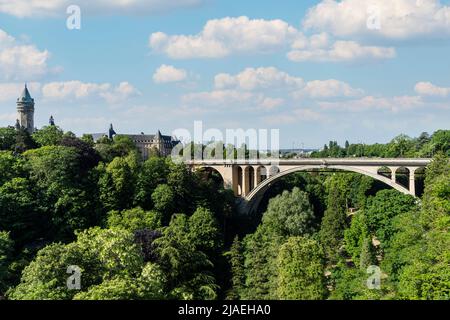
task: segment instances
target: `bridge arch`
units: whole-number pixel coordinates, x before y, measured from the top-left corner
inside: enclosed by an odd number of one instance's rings
[[[216,184],[224,184],[224,182],[225,182],[223,173],[218,168],[212,167],[199,167],[194,170],[198,173],[201,173],[203,177],[207,180],[212,181]]]
[[[274,182],[285,176],[296,172],[312,170],[313,169],[324,169],[324,165],[318,165],[314,166],[310,165],[305,165],[285,170],[265,180],[249,193],[245,199],[247,202],[251,202],[257,198],[260,194],[265,192]],[[326,167],[328,169],[333,169],[353,172],[365,175],[373,178],[386,184],[402,193],[409,195],[416,196],[413,192],[385,176],[378,174],[378,172],[372,172],[358,167],[350,166],[331,165]]]
[[[287,175],[295,172],[322,169],[342,170],[361,174],[379,181],[405,194],[416,196],[416,172],[423,172],[424,168],[433,160],[427,158],[421,159],[351,158],[326,158],[322,159],[306,159],[284,160],[277,159],[273,161],[269,159],[252,161],[248,160],[194,160],[185,162],[193,171],[203,167],[212,168],[218,172],[223,180],[225,188],[233,190],[239,205],[239,212],[250,213],[258,205],[267,189],[277,180]],[[402,177],[401,182],[396,179]]]

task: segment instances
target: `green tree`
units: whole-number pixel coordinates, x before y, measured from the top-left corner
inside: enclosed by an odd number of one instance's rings
[[[101,216],[98,209],[98,198],[96,188],[96,179],[86,167],[77,149],[73,147],[57,146],[47,146],[38,149],[27,151],[24,155],[27,161],[26,166],[30,173],[30,179],[36,186],[39,208],[42,209],[51,220],[51,225],[48,229],[48,237],[56,239],[72,240],[74,230],[78,230],[85,229],[100,222]]]
[[[386,152],[387,152],[386,157],[390,157],[394,158],[401,157],[410,157],[414,155],[414,148],[415,150],[414,141],[408,136],[403,134],[396,137],[388,144]]]
[[[350,267],[341,260],[334,269],[333,267],[331,277],[333,285],[333,289],[329,297],[330,300],[370,300],[391,299],[395,299],[395,297],[387,286],[384,279],[382,281],[381,290],[368,289],[367,282],[370,275],[366,271],[366,269],[356,268]]]
[[[22,153],[28,150],[29,150],[33,149],[37,147],[36,143],[32,138],[28,131],[24,128],[19,128],[21,129],[16,129],[15,136],[15,142],[11,149],[17,153]]]
[[[144,229],[155,230],[161,227],[161,218],[159,213],[154,211],[145,211],[138,207],[120,212],[118,211],[112,211],[108,213],[108,219],[107,223],[109,228],[117,227],[125,229],[133,232]]]
[[[137,152],[137,148],[135,144],[130,138],[131,137],[120,135],[116,135],[113,140],[113,145],[114,151],[116,154],[116,156],[126,156],[130,154],[130,153]]]
[[[75,265],[81,269],[81,290],[85,291],[92,287],[117,278],[137,278],[141,273],[144,265],[140,251],[134,240],[134,235],[128,231],[121,229],[107,229],[93,228],[77,234],[77,241],[66,245],[55,243],[50,245],[39,251],[36,257],[23,271],[20,284],[8,293],[8,297],[12,299],[72,299],[78,292],[74,290],[69,290],[67,286],[67,267]]]
[[[352,256],[352,260],[355,264],[359,265],[361,252],[364,242],[369,236],[369,232],[365,216],[364,211],[360,211],[354,216],[353,216],[350,227],[344,231],[344,238],[345,248],[347,252]]]
[[[102,158],[105,162],[111,162],[114,158],[119,157],[125,157],[130,154],[134,153],[138,153],[138,149],[132,140],[127,136],[121,135],[117,135],[111,140],[106,136],[99,139],[95,144],[95,148],[99,153]]]
[[[361,250],[359,265],[363,270],[366,270],[369,266],[377,264],[376,251],[372,243],[372,239],[370,237],[366,237],[368,238],[365,238],[362,245]]]
[[[43,233],[48,222],[48,219],[40,213],[37,203],[33,187],[29,180],[22,178],[15,178],[7,182],[0,187],[0,230],[4,230],[9,231],[11,237],[19,247],[40,237]]]
[[[231,267],[231,288],[227,294],[227,299],[232,300],[239,300],[245,284],[245,273],[244,264],[243,249],[240,241],[238,235],[234,239],[230,249],[226,254],[229,258],[229,260]]]
[[[180,214],[173,217],[168,227],[164,228],[162,237],[155,240],[160,263],[164,272],[168,278],[168,287],[173,297],[180,299],[216,299],[218,286],[212,273],[213,265],[208,256],[203,252],[198,250],[196,246],[192,241],[189,219],[184,215]],[[197,242],[203,242],[207,239],[197,239]]]
[[[216,219],[211,211],[205,208],[199,207],[189,219],[189,237],[197,249],[207,254],[211,254],[217,251],[221,246],[221,236],[218,224]]]
[[[282,237],[307,235],[313,232],[314,213],[307,194],[298,188],[294,188],[292,192],[284,191],[283,194],[271,199],[267,210],[263,217],[262,222],[269,228],[270,232]]]
[[[81,138],[81,140],[88,144],[89,146],[93,148],[95,144],[93,136],[89,134],[83,134]]]
[[[286,243],[281,246],[278,256],[277,261],[278,278],[277,283],[277,295],[279,299],[296,300],[319,300],[325,298],[326,293],[325,280],[324,254],[320,244],[314,240],[302,237],[290,237]]]
[[[0,151],[0,186],[13,178],[25,176],[24,161],[22,157],[13,155],[13,153],[9,151]]]
[[[117,157],[104,168],[101,167],[101,175],[99,181],[100,199],[104,206],[108,210],[122,210],[131,208],[134,196],[135,176],[129,164],[125,158]]]
[[[13,241],[9,237],[9,233],[4,231],[0,231],[0,297],[4,295],[5,291],[8,287],[8,279],[10,275],[9,272],[9,265],[11,261],[11,256],[13,252]]]
[[[175,206],[179,212],[193,212],[196,208],[196,204],[192,200],[194,197],[195,187],[193,176],[189,170],[188,167],[183,164],[178,164],[171,162],[169,162],[170,171],[167,177],[167,184],[171,187],[173,191],[177,196],[175,200]]]
[[[395,250],[399,251],[399,256],[403,258],[403,268],[398,268],[399,279],[398,288],[399,296],[406,299],[443,299],[448,300],[450,296],[450,273],[448,269],[450,253],[450,235],[448,231],[450,227],[450,163],[448,159],[439,154],[429,166],[426,172],[426,184],[418,219],[414,220],[414,224],[403,223],[405,218],[414,219],[405,215],[402,220],[399,220],[397,226],[400,230],[394,239],[397,246],[393,246],[389,253]],[[407,236],[411,243],[403,241],[403,246],[399,246],[400,240],[404,240]]]
[[[370,233],[376,236],[381,243],[382,248],[389,246],[389,242],[394,232],[392,224],[393,218],[398,215],[407,211],[414,210],[415,206],[415,200],[413,196],[405,195],[395,190],[383,190],[378,192],[375,196],[368,199],[367,208],[364,210],[368,228]]]
[[[279,248],[283,241],[280,237],[273,236],[264,225],[260,225],[254,233],[246,236],[243,241],[244,245],[245,271],[245,287],[241,294],[241,298],[246,300],[276,299],[276,258]]]
[[[56,126],[45,126],[32,134],[32,138],[36,141],[39,146],[53,146],[58,145],[61,141],[64,135],[64,134],[63,130]]]
[[[152,201],[156,210],[162,213],[163,223],[166,224],[170,221],[170,218],[174,212],[176,207],[175,198],[176,198],[175,194],[170,186],[166,184],[161,184],[156,187],[151,196]]]
[[[88,291],[84,291],[79,293],[74,296],[74,300],[153,300],[157,299],[159,300],[167,298],[165,290],[165,276],[158,265],[152,263],[148,263],[144,267],[140,276],[135,278],[127,277],[118,277],[106,280],[100,284],[90,287]]]
[[[448,156],[450,156],[450,130],[438,130],[432,135],[431,139],[431,143],[433,151],[434,152],[442,152]]]
[[[258,227],[255,233],[249,235],[244,238],[244,245],[245,267],[246,276],[245,287],[241,295],[243,299],[275,299],[277,295],[277,266],[276,261],[280,246],[291,236],[306,236],[311,235],[314,231],[312,227],[314,219],[313,211],[309,202],[308,195],[296,188],[291,192],[283,192],[283,194],[275,198],[270,200],[268,208],[262,219],[262,223]]]
[[[320,232],[319,231],[320,240],[323,246],[329,264],[335,264],[339,259],[341,247],[343,243],[344,235],[344,231],[347,227],[348,193],[348,185],[341,175],[334,175],[327,182],[327,189],[328,193],[327,200],[327,207],[322,220]]]
[[[135,200],[135,204],[138,205],[147,210],[151,209],[153,207],[153,203],[151,197],[154,191],[158,185],[165,184],[167,181],[167,177],[169,170],[168,162],[165,158],[159,157],[151,157],[144,162],[138,176],[136,184],[137,183]]]
[[[13,151],[16,141],[16,130],[15,128],[10,126],[11,127],[4,127],[0,128],[0,150],[4,150]]]

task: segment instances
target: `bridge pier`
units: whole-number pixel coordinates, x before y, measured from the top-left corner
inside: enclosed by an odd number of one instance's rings
[[[260,171],[258,166],[253,166],[254,178],[253,188],[257,188],[255,187],[258,186],[260,182]]]
[[[415,171],[419,168],[415,167],[410,167],[408,168],[409,172],[409,189],[410,193],[416,196],[415,183]]]
[[[241,166],[242,170],[242,194],[244,197],[248,195],[250,192],[250,181],[249,166]]]
[[[399,167],[389,167],[389,168],[391,171],[391,179],[393,183],[397,183],[396,174],[397,171]]]

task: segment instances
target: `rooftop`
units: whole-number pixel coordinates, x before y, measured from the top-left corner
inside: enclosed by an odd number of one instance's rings
[[[28,89],[26,83],[24,87],[24,88],[21,94],[17,100],[17,101],[24,102],[30,102],[30,103],[34,102],[34,100],[31,96]]]

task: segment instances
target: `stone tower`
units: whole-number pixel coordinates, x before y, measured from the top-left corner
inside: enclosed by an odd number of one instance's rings
[[[17,100],[16,104],[17,104],[18,119],[18,123],[19,123],[21,127],[25,128],[30,134],[34,132],[34,100],[31,96],[27,88],[26,83],[24,89],[21,95]]]

